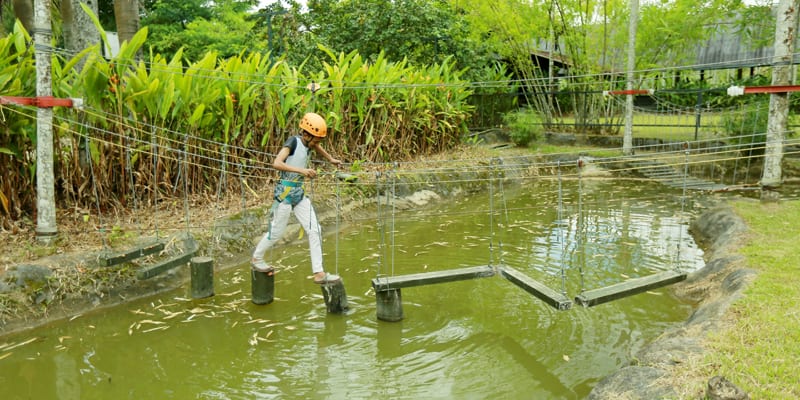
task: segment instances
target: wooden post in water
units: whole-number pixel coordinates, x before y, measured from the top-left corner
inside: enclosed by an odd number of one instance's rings
[[[259,305],[270,304],[274,299],[274,275],[273,271],[263,272],[251,269],[251,279],[252,303]]]
[[[348,304],[343,280],[340,278],[330,282],[320,284],[326,306],[329,313],[344,313],[348,308]]]
[[[402,320],[404,316],[403,314],[401,290],[399,289],[394,289],[380,290],[376,291],[376,300],[377,318],[384,321],[393,322]]]
[[[193,257],[190,262],[191,266],[191,294],[193,298],[202,298],[209,297],[214,295],[213,282],[213,275],[214,263],[212,258],[208,257]]]

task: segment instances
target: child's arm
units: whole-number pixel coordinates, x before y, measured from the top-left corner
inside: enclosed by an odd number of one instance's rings
[[[333,157],[318,143],[314,146],[315,151],[322,155],[326,160],[332,164],[336,165],[337,167],[342,164],[342,161]]]

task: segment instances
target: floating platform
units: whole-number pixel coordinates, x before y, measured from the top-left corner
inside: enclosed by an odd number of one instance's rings
[[[633,279],[602,288],[586,291],[575,298],[575,302],[585,307],[589,307],[615,300],[672,284],[685,280],[688,274],[676,271],[666,271],[660,273]]]
[[[493,267],[487,265],[483,266],[471,267],[429,272],[387,277],[377,277],[372,280],[372,285],[375,290],[376,298],[376,312],[378,320],[393,322],[399,321],[404,318],[401,289],[410,287],[457,281],[494,276],[495,272]]]
[[[509,266],[502,266],[500,269],[500,274],[510,281],[551,306],[559,310],[567,310],[571,308],[572,302],[568,297],[525,275],[519,271]]]
[[[482,266],[470,267],[446,270],[404,275],[384,277],[379,277],[372,279],[372,286],[377,291],[384,291],[403,288],[426,285],[449,282],[494,276],[494,270],[490,265]]]

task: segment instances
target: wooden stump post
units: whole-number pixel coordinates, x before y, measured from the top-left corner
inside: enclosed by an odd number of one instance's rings
[[[348,308],[348,304],[343,280],[341,278],[331,282],[321,284],[321,289],[328,312],[337,314],[345,312]]]
[[[213,282],[213,272],[214,266],[213,259],[209,257],[193,257],[190,262],[191,266],[191,294],[193,298],[202,298],[209,297],[214,295]]]
[[[392,289],[376,291],[376,300],[377,318],[384,321],[393,322],[399,321],[403,319],[403,314],[401,290],[399,289]]]
[[[251,268],[251,279],[252,303],[259,305],[270,304],[274,299],[274,275],[272,271],[268,272],[262,272]]]

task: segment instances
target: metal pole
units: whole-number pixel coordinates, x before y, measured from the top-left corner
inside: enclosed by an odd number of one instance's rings
[[[699,129],[701,122],[701,108],[703,100],[703,93],[700,89],[698,92],[696,105],[695,108],[696,113],[695,124],[694,141],[698,141],[698,135]]]

